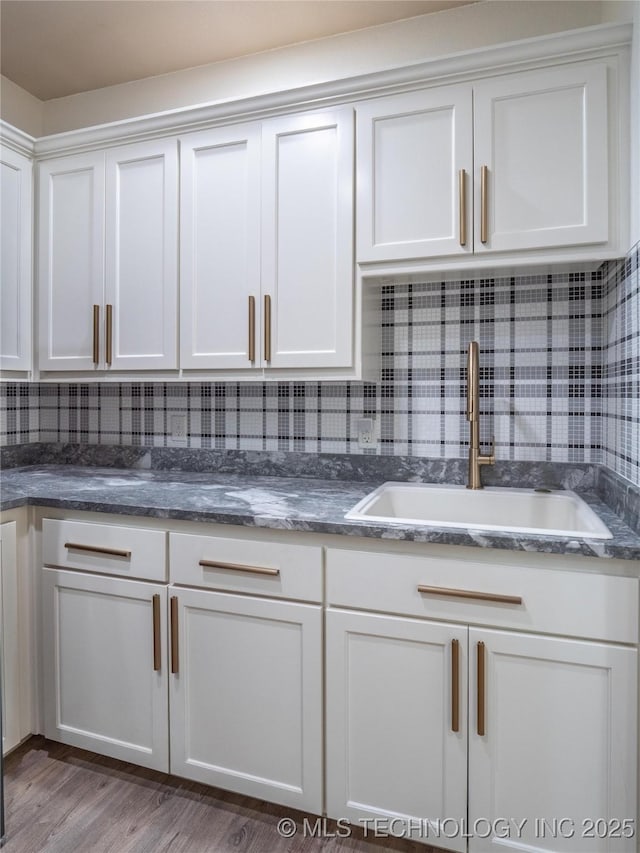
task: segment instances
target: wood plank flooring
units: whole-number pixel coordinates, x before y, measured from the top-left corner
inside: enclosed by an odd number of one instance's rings
[[[361,831],[354,828],[350,837],[330,836],[337,828],[330,822],[323,837],[304,837],[304,817],[315,823],[316,817],[145,769],[34,736],[5,759],[5,810],[7,834],[2,853],[183,853],[348,853],[380,853],[386,849],[404,853],[438,853],[435,848],[403,839],[365,839]],[[277,831],[278,820],[291,816],[296,822],[297,831],[292,838],[282,838]]]

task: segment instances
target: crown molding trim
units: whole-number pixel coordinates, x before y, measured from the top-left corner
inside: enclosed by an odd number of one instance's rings
[[[5,121],[0,118],[0,145],[11,149],[23,155],[34,158],[36,139],[28,134]]]
[[[522,40],[470,51],[466,51],[411,65],[244,99],[223,101],[138,117],[43,137],[35,140],[35,157],[42,158],[60,156],[103,147],[189,132],[214,126],[264,118],[287,112],[326,108],[356,100],[401,92],[432,85],[442,85],[514,70],[537,67],[552,60],[575,61],[630,46],[633,28],[632,24],[606,24]]]

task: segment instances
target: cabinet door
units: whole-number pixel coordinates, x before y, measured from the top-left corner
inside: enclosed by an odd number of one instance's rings
[[[346,611],[329,610],[326,617],[327,649],[327,815],[359,822],[389,816],[405,822],[406,833],[426,842],[460,851],[466,850],[466,839],[442,824],[445,819],[456,829],[466,816],[467,780],[467,629],[460,626]],[[454,689],[454,639],[457,643],[457,693]]]
[[[212,130],[180,138],[181,168],[181,232],[180,255],[181,293],[181,367],[210,369],[249,368],[260,360],[259,324],[255,312],[259,310],[260,288],[260,124],[250,124]],[[252,311],[256,320],[254,356],[251,360],[249,317]]]
[[[38,269],[40,326],[39,337],[39,367],[44,370],[89,370],[95,368],[94,351],[103,317],[104,269],[104,153],[93,152],[41,163],[39,175],[39,265]],[[94,329],[95,310],[99,322]]]
[[[195,590],[172,590],[172,638],[177,631],[178,646],[173,656],[170,686],[171,740],[171,772],[191,779],[319,814],[322,809],[322,608],[310,605]]]
[[[177,367],[177,318],[178,180],[177,142],[169,140],[125,146],[106,153],[105,332],[104,363],[115,370],[171,369]]]
[[[604,64],[578,63],[555,68],[495,78],[474,85],[475,251],[505,251],[606,242],[609,236],[608,225],[607,95],[606,68]],[[487,215],[486,235],[480,234],[483,204]],[[486,195],[482,193],[482,167],[488,167]]]
[[[472,95],[470,86],[450,86],[385,98],[365,103],[357,107],[357,258],[360,262],[415,258],[469,253],[472,249],[471,213],[473,154],[472,149]]]
[[[353,332],[353,109],[346,108],[325,113],[277,118],[263,123],[262,230],[263,358],[266,366],[274,368],[339,367],[352,365]]]
[[[168,771],[167,667],[166,656],[166,587],[147,583],[43,568],[42,583],[44,702],[44,734],[51,739],[161,771]]]
[[[31,368],[32,215],[33,204],[32,193],[32,161],[4,146],[0,150],[0,265],[0,369],[26,371]]]
[[[20,724],[20,676],[19,631],[18,616],[19,612],[18,593],[17,536],[16,522],[6,522],[0,525],[0,638],[1,646],[0,675],[1,679],[2,745],[3,754],[17,746],[21,739]]]
[[[635,838],[624,837],[623,820],[636,821],[637,710],[637,650],[597,643],[470,628],[469,654],[471,663],[469,758],[469,826],[478,821],[479,832],[470,839],[470,853],[495,850],[562,851],[605,853],[612,851],[635,851]],[[478,643],[484,666],[484,680],[478,677]],[[478,708],[484,711],[484,734],[479,732]],[[497,830],[487,833],[487,826],[499,818]],[[503,817],[511,832],[505,836]]]

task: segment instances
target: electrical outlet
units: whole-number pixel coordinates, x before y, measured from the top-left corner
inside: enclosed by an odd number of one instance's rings
[[[170,431],[167,442],[169,446],[186,446],[187,442],[187,414],[175,414],[170,416]]]
[[[358,444],[359,448],[365,449],[374,447],[376,443],[375,426],[375,421],[371,418],[363,418],[357,420],[356,425]]]

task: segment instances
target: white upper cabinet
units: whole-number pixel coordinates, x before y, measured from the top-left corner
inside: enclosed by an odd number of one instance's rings
[[[178,210],[177,143],[161,141],[117,148],[107,152],[94,152],[43,162],[40,166],[39,205],[39,290],[40,306],[39,367],[43,370],[135,370],[177,367],[177,222]]]
[[[39,170],[39,261],[38,266],[40,327],[38,361],[41,370],[91,370],[95,368],[100,335],[100,313],[103,307],[104,279],[104,152],[92,152],[41,163]]]
[[[255,366],[257,350],[250,343],[249,312],[255,317],[255,305],[260,298],[260,124],[249,124],[205,131],[183,137],[180,141],[181,173],[181,242],[180,253],[181,305],[181,364],[182,368],[233,369]]]
[[[105,353],[106,365],[116,370],[172,369],[177,366],[178,165],[176,141],[168,140],[133,145],[108,151],[106,157],[105,301],[107,312],[112,312]]]
[[[593,247],[594,251],[615,248],[620,215],[610,209],[621,204],[617,196],[615,158],[610,158],[609,138],[618,139],[616,112],[608,101],[606,61],[589,61],[488,78],[475,83],[431,89],[367,102],[357,107],[358,153],[357,259],[362,263],[489,253],[529,253],[528,258],[561,248],[577,252],[580,247]]]
[[[202,132],[181,137],[181,367],[186,369],[317,368],[349,367],[352,363],[353,311],[353,109],[347,108],[320,113],[303,114]]]
[[[347,108],[329,112],[277,118],[263,123],[262,222],[263,359],[267,366],[275,368],[308,367],[346,367],[352,364],[353,268],[353,109]]]
[[[474,85],[475,215],[474,247],[476,252],[521,250],[585,244],[606,243],[608,239],[607,70],[605,64],[575,64],[492,79]],[[486,234],[481,233],[484,206],[486,219]],[[487,170],[483,194],[482,168]]]
[[[32,160],[3,145],[0,149],[0,284],[0,369],[6,370],[27,371],[31,369],[32,213],[33,208],[32,189]]]
[[[371,261],[467,253],[472,250],[472,236],[468,231],[470,220],[462,190],[469,190],[473,167],[472,128],[472,94],[469,85],[444,87],[384,98],[361,105],[357,110],[357,190],[358,210],[357,227],[358,261]]]

